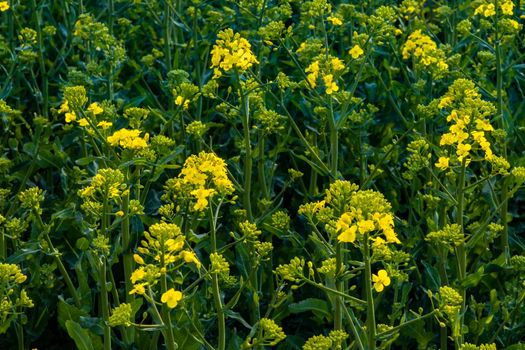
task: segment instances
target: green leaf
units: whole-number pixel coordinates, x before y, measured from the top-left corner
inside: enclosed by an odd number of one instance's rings
[[[61,327],[65,329],[66,327],[66,322],[69,321],[80,322],[80,316],[89,316],[86,312],[74,306],[67,303],[59,296],[58,309],[58,321]]]
[[[91,339],[88,330],[84,329],[76,322],[69,320],[65,323],[69,335],[74,341],[76,345],[78,350],[95,350]]]
[[[315,298],[308,298],[297,303],[293,303],[288,306],[291,313],[315,312],[322,314],[327,317],[329,317],[331,313],[327,302],[323,300]]]

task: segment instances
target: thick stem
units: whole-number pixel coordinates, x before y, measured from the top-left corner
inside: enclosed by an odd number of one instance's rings
[[[329,125],[330,139],[330,158],[331,156],[330,162],[332,178],[337,179],[338,166],[339,150],[339,140],[338,129],[337,124],[335,118],[335,114],[333,110],[333,101],[331,96],[329,101],[330,111]]]
[[[365,268],[365,290],[367,305],[367,334],[368,350],[376,350],[376,330],[375,311],[373,295],[372,286],[372,282],[371,263],[369,247],[369,238],[367,232],[362,239],[364,239],[363,246],[363,253]]]

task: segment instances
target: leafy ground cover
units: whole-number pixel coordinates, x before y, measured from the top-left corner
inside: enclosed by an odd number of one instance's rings
[[[0,3],[0,349],[268,349],[525,349],[525,218],[524,214],[525,146],[524,4],[509,0],[430,1],[168,0],[127,1],[9,0]]]

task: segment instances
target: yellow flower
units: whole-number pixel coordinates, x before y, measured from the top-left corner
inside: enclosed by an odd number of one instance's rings
[[[143,280],[146,275],[145,271],[143,267],[137,268],[139,269],[134,270],[130,278],[131,281],[134,285],[137,281]],[[141,259],[137,254],[134,254],[134,259],[136,255],[138,257]],[[142,262],[143,263],[144,263],[143,259]]]
[[[58,113],[64,113],[69,112],[69,108],[67,100],[65,100],[60,106],[59,111],[58,109]]]
[[[133,130],[124,129],[120,129],[107,138],[108,143],[112,146],[120,146],[128,149],[139,150],[148,147],[147,140],[149,137],[147,133],[144,137],[140,137],[140,130],[133,129]]]
[[[8,2],[6,1],[0,1],[0,12],[4,12],[8,10],[10,7]]]
[[[472,146],[469,144],[458,143],[457,149],[456,153],[458,157],[459,160],[462,161],[464,157],[468,156],[470,149],[471,151]]]
[[[70,112],[67,112],[65,115],[65,119],[66,123],[69,123],[76,120],[76,115],[74,111]]]
[[[333,76],[332,74],[328,74],[323,77],[323,80],[325,84],[326,89],[326,93],[329,95],[339,90],[339,88],[335,82],[333,82]]]
[[[234,33],[232,29],[226,29],[218,33],[218,39],[213,47],[211,51],[211,67],[214,68],[214,78],[220,77],[222,74],[221,69],[226,72],[238,67],[241,73],[248,69],[254,64],[259,63],[256,57],[251,50],[251,44],[245,39],[241,37],[239,33]]]
[[[114,214],[119,217],[123,217],[124,216],[124,212],[121,210],[119,211],[118,211]]]
[[[440,157],[437,163],[435,163],[435,166],[441,170],[446,170],[449,166],[449,158],[447,157]]]
[[[514,3],[511,1],[507,1],[503,3],[502,2],[501,7],[502,13],[509,16],[513,15],[513,13]]]
[[[89,123],[86,118],[82,118],[77,121],[77,122],[79,126],[84,127],[85,127],[89,125]]]
[[[175,104],[178,106],[183,106],[184,109],[188,109],[189,107],[189,102],[191,102],[183,97],[184,96],[178,95],[175,100]]]
[[[307,75],[307,80],[311,87],[315,88],[317,84],[317,80],[319,73],[319,61],[315,61],[309,65],[306,69],[305,72],[310,74]]]
[[[355,225],[353,225],[346,229],[337,237],[339,242],[342,242],[353,243],[356,239],[357,226]]]
[[[351,55],[353,59],[357,59],[362,56],[364,52],[362,48],[358,45],[356,44],[353,48],[349,50],[349,54]]]
[[[371,220],[362,220],[357,223],[357,224],[359,231],[359,232],[363,234],[369,232],[373,231],[375,228],[374,222]]]
[[[134,288],[128,293],[131,294],[135,294],[144,295],[145,293],[145,283],[142,283],[134,285]]]
[[[162,294],[161,301],[162,303],[166,303],[169,308],[175,308],[180,300],[182,299],[182,294],[180,291],[176,291],[172,288]]]
[[[379,270],[377,275],[373,274],[372,275],[372,281],[374,284],[374,289],[378,292],[384,291],[384,287],[390,285],[391,281],[386,270],[382,269],[383,270]]]
[[[329,21],[335,26],[339,26],[343,24],[343,23],[340,18],[334,16],[330,16],[326,19]]]
[[[190,251],[182,251],[181,253],[181,257],[183,258],[185,262],[190,263],[194,263],[198,269],[201,267],[201,264],[194,253]]]
[[[113,125],[112,122],[104,121],[102,121],[98,123],[97,126],[103,128],[101,129],[106,129],[112,126]]]
[[[197,189],[192,191],[191,193],[197,200],[197,202],[194,207],[194,210],[202,210],[206,208],[208,204],[208,202],[207,198],[215,193],[216,192],[212,189],[199,188]]]
[[[90,112],[94,115],[97,115],[102,113],[105,111],[97,104],[99,103],[95,102],[89,105],[88,110]]]

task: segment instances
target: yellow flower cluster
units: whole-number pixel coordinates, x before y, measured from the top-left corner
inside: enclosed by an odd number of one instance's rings
[[[107,138],[108,143],[112,146],[119,146],[126,149],[136,150],[140,150],[144,149],[148,147],[147,141],[149,140],[149,134],[146,133],[142,138],[140,135],[141,131],[136,129],[129,130],[124,128],[117,131]]]
[[[100,169],[92,179],[90,185],[79,191],[79,194],[82,198],[87,199],[94,197],[98,193],[111,199],[119,199],[126,188],[124,182],[124,175],[120,170],[116,169],[107,168],[105,169]]]
[[[305,70],[307,74],[307,80],[309,84],[312,88],[316,87],[318,83],[319,77],[323,77],[322,78],[325,88],[326,94],[330,95],[339,90],[339,87],[335,81],[342,73],[345,68],[345,66],[342,60],[336,57],[328,57],[328,59],[320,58],[311,63]]]
[[[474,15],[482,15],[485,17],[491,17],[496,15],[496,9],[495,4],[491,2],[492,3],[485,3],[478,6],[475,10]],[[509,0],[505,0],[498,3],[502,14],[504,15],[511,16],[513,15],[514,5],[513,1]]]
[[[461,163],[466,157],[466,163],[470,162],[470,155],[477,147],[483,152],[485,160],[490,161],[494,160],[494,155],[487,137],[494,130],[488,118],[496,112],[495,107],[490,103],[482,100],[480,95],[473,82],[465,79],[457,79],[449,88],[448,92],[441,98],[438,107],[441,108],[450,108],[451,110],[447,117],[447,122],[451,123],[448,132],[442,135],[440,141],[440,146],[453,146],[456,151],[457,160]],[[436,164],[439,169],[444,170],[448,168],[451,159],[442,155]]]
[[[341,242],[353,243],[356,239],[358,233],[363,234],[381,230],[386,238],[386,243],[400,243],[394,230],[393,214],[389,213],[374,212],[371,216],[365,217],[361,209],[355,209],[351,211],[343,213],[336,224],[336,229],[339,234],[337,238]],[[385,242],[381,237],[373,238],[377,244]]]
[[[217,195],[224,196],[232,194],[234,190],[232,182],[228,179],[227,167],[225,161],[213,153],[202,152],[197,155],[192,155],[186,159],[185,163],[178,178],[168,180],[165,187],[168,192],[173,191],[174,193],[164,197],[166,199],[174,200],[180,195],[191,194],[191,199],[196,200],[192,208],[196,211],[201,211],[207,208],[210,199]]]
[[[432,68],[437,74],[442,74],[448,71],[448,65],[445,61],[445,55],[443,51],[437,47],[436,43],[428,36],[422,33],[421,30],[417,30],[410,34],[403,47],[402,52],[403,58],[407,59],[413,56],[417,63],[422,65],[427,68]]]
[[[211,67],[214,68],[214,78],[220,77],[222,75],[222,71],[226,72],[236,68],[241,72],[245,71],[253,65],[259,63],[256,57],[251,50],[251,44],[245,39],[241,37],[239,33],[234,33],[232,29],[226,29],[218,33],[218,39],[212,49],[211,54]]]
[[[200,269],[201,264],[194,252],[189,250],[183,250],[185,243],[185,238],[178,225],[164,222],[160,222],[150,226],[148,232],[144,233],[145,239],[141,241],[141,245],[137,249],[138,254],[133,254],[133,259],[140,267],[134,270],[130,279],[134,286],[129,294],[145,294],[146,287],[150,287],[156,284],[161,276],[167,273],[171,265],[178,262],[193,263]],[[168,304],[168,307],[172,308],[176,306],[177,299],[175,291],[171,292],[167,291],[163,296],[161,301]],[[146,264],[146,260],[153,262]]]

